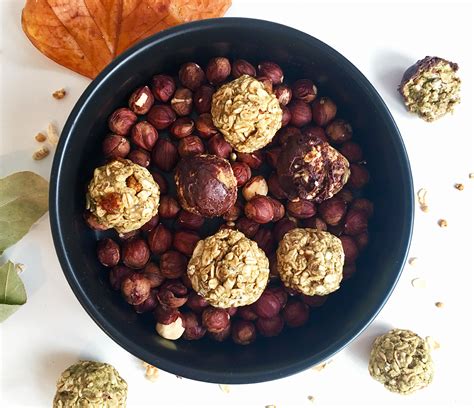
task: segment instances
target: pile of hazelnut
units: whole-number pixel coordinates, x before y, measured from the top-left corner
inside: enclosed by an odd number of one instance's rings
[[[245,345],[254,342],[258,335],[269,337],[278,335],[285,327],[296,328],[308,322],[310,308],[322,306],[328,294],[309,295],[286,286],[279,278],[277,248],[284,235],[294,228],[327,231],[343,248],[340,277],[347,279],[356,271],[356,258],[368,243],[368,220],[373,212],[373,204],[360,194],[369,179],[361,147],[352,140],[352,126],[338,116],[335,101],[325,96],[320,97],[316,86],[311,79],[300,79],[291,84],[285,84],[283,70],[275,62],[262,62],[256,66],[245,60],[219,57],[210,60],[204,68],[193,62],[184,63],[176,76],[159,74],[133,92],[126,107],[119,108],[110,115],[108,124],[111,132],[101,142],[105,162],[126,159],[148,170],[159,188],[159,204],[153,216],[140,228],[100,239],[97,248],[98,261],[108,269],[110,284],[139,313],[154,313],[157,331],[163,338],[194,340],[207,336],[220,342],[230,338],[237,344]],[[258,245],[269,264],[265,283],[257,300],[242,306],[217,307],[195,291],[188,272],[188,264],[199,242],[224,229],[238,230]],[[101,231],[106,229],[92,212],[86,210],[85,219],[90,228]],[[263,148],[251,149],[262,144],[262,131],[267,139]],[[245,112],[247,102],[259,108]],[[242,89],[248,90],[252,95],[239,95]]]

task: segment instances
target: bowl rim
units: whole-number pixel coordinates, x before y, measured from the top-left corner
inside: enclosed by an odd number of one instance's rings
[[[379,313],[391,295],[399,279],[407,258],[412,238],[414,215],[413,181],[409,159],[401,134],[387,106],[373,85],[348,59],[327,44],[308,34],[294,28],[274,22],[258,19],[231,17],[224,17],[197,21],[176,26],[162,31],[151,36],[128,49],[112,61],[87,87],[74,106],[63,128],[53,161],[50,179],[49,205],[50,209],[50,223],[54,245],[63,272],[70,287],[82,306],[99,327],[114,341],[124,349],[142,360],[149,362],[157,361],[156,355],[145,350],[139,345],[126,338],[117,327],[112,326],[91,301],[79,282],[69,259],[62,230],[62,223],[59,216],[59,184],[61,168],[66,159],[67,142],[75,131],[75,123],[87,104],[91,102],[102,83],[107,81],[112,73],[147,48],[180,34],[214,28],[218,25],[243,29],[251,29],[258,25],[260,29],[280,30],[303,42],[311,42],[312,46],[322,48],[334,59],[345,66],[349,76],[356,79],[368,94],[372,96],[386,120],[393,129],[401,158],[404,171],[401,176],[411,194],[406,198],[408,214],[401,239],[405,244],[400,247],[400,262],[392,266],[398,271],[394,280],[380,303],[366,314],[365,318],[360,321],[354,328],[324,350],[319,350],[317,354],[325,357],[317,361],[315,355],[271,370],[256,369],[252,372],[239,373],[231,370],[224,372],[192,368],[178,364],[168,359],[159,358],[159,367],[168,372],[181,375],[194,380],[218,383],[237,384],[254,383],[278,379],[295,374],[314,365],[319,361],[328,360],[352,342],[366,329]]]

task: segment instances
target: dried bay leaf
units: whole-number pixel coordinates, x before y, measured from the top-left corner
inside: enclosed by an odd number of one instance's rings
[[[0,256],[4,250],[18,241],[28,232],[31,227],[48,209],[48,182],[40,176],[32,172],[25,171],[12,174],[4,178],[0,179]]]
[[[24,286],[17,272],[14,264],[10,261],[9,261],[0,267],[0,323],[7,319],[12,314],[22,305],[26,303],[27,297]]]

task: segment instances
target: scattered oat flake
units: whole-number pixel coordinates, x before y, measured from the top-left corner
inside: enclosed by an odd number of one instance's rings
[[[439,301],[435,303],[435,306],[438,308],[442,308],[444,307],[444,303]]]
[[[145,376],[149,381],[154,382],[158,379],[159,375],[159,369],[145,362],[143,362],[143,366],[146,368],[145,372]]]
[[[41,160],[48,156],[50,152],[48,148],[45,146],[43,146],[37,150],[33,153],[32,158],[35,160]]]
[[[47,138],[48,142],[55,146],[58,144],[59,139],[59,135],[58,131],[56,127],[53,123],[49,123],[47,131]]]
[[[57,90],[52,94],[53,98],[57,99],[58,100],[62,99],[66,96],[66,92],[64,88],[60,88],[62,89]]]
[[[412,280],[411,283],[413,287],[418,289],[419,288],[426,288],[426,281],[422,278],[416,278]]]
[[[266,405],[265,408],[276,408],[276,405],[272,405],[274,404],[270,405]]]
[[[444,219],[439,219],[438,221],[438,225],[442,228],[446,228],[448,225],[447,221]]]
[[[225,384],[219,384],[219,388],[222,389],[220,390],[227,394],[230,392],[230,386]]]
[[[314,396],[310,395],[306,398],[312,403],[314,403],[316,400]]]
[[[408,265],[415,266],[417,264],[418,260],[418,258],[416,257],[411,257],[408,262],[410,264]]]
[[[314,370],[319,372],[326,368],[327,366],[330,362],[326,362],[321,364],[320,364],[313,367],[311,368]]]
[[[469,177],[470,179],[474,179],[474,173],[469,173]]]
[[[36,136],[35,135],[35,140],[40,143],[46,141],[47,139],[46,134],[45,136],[42,132],[38,132]]]
[[[25,265],[21,263],[16,263],[15,266],[16,272],[19,273],[23,272],[25,269]]]
[[[464,185],[461,183],[456,183],[454,186],[457,190],[462,191],[464,190]]]
[[[420,206],[420,209],[424,212],[428,212],[427,197],[427,190],[424,188],[422,188],[418,190],[417,195],[418,202]]]
[[[429,346],[432,350],[435,350],[440,348],[440,343],[433,338],[434,337],[428,336],[425,339]]]

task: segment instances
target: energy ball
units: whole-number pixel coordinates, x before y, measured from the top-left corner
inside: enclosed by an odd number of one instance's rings
[[[198,155],[184,158],[178,164],[175,175],[175,179],[178,199],[182,207],[189,212],[206,217],[213,217],[220,216],[227,212],[235,203],[237,198],[237,181],[233,173],[230,163],[225,159],[212,155]]]
[[[187,273],[194,290],[214,307],[225,308],[243,306],[255,302],[260,296],[266,287],[269,276],[269,261],[262,249],[258,247],[257,243],[249,239],[243,233],[226,228],[219,231],[215,234],[198,242],[188,266]]]
[[[427,57],[418,61],[407,69],[404,74],[398,89],[403,98],[406,106],[409,111],[415,113],[427,122],[431,122],[443,116],[449,112],[453,112],[454,108],[460,101],[460,89],[461,81],[457,74],[458,68],[457,64],[438,57]]]
[[[344,156],[326,142],[322,142],[317,138],[307,135],[299,134],[290,138],[279,155],[277,163],[277,171],[278,181],[290,200],[295,201],[299,199],[313,200],[318,203],[330,198],[341,190],[348,180],[350,175],[349,162]]]
[[[81,361],[67,368],[61,375],[57,382],[57,389],[53,403],[53,408],[72,408],[79,407],[102,408],[122,408],[126,407],[126,403],[128,387],[126,381],[121,378],[117,370],[112,366],[108,364],[91,361]]]
[[[214,125],[219,129],[228,143],[238,152],[250,153],[262,148],[271,142],[276,132],[280,129],[282,122],[282,111],[275,95],[267,91],[262,83],[249,75],[242,76],[222,86],[214,93],[212,100],[211,113]]]
[[[341,240],[328,232],[307,228],[295,228],[284,235],[279,244],[277,251],[277,269],[282,283],[289,288],[309,296],[324,296],[337,290],[342,279],[344,260],[344,254]]]
[[[410,330],[394,329],[387,333],[376,338],[373,345],[370,357],[369,366],[369,372],[372,377],[383,384],[389,390],[396,393],[405,394],[409,394],[414,392],[429,385],[432,381],[434,373],[434,367],[430,352],[430,348],[427,342],[422,338]]]
[[[86,206],[101,225],[107,228],[113,228],[118,232],[122,234],[138,229],[148,222],[158,211],[160,199],[160,192],[159,187],[147,169],[125,159],[118,159],[95,169],[93,177],[88,186],[88,191],[86,195]]]

